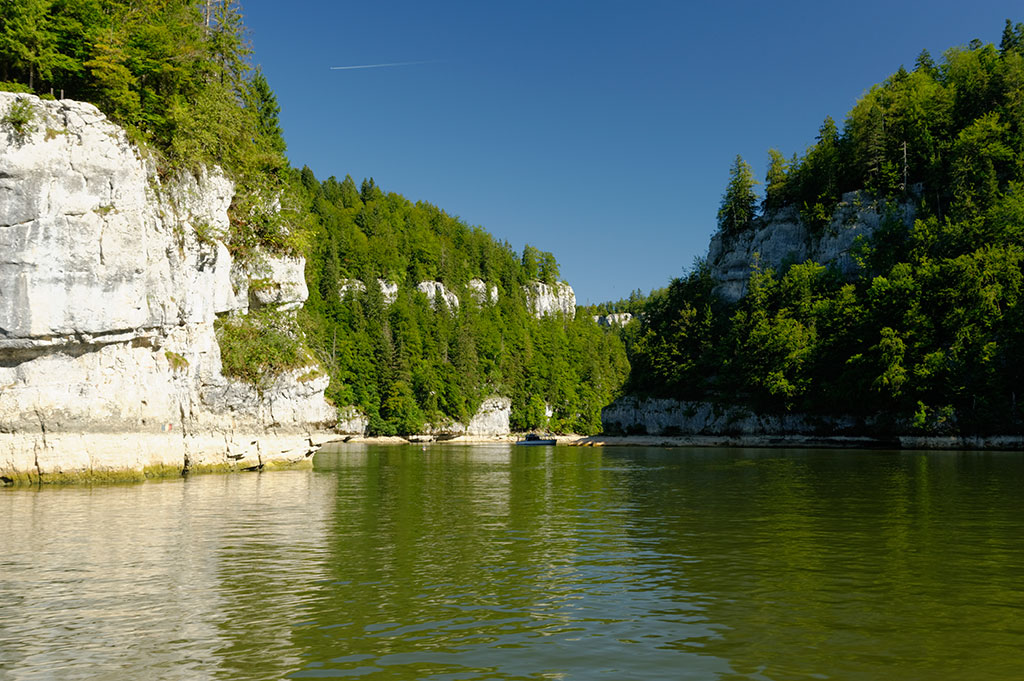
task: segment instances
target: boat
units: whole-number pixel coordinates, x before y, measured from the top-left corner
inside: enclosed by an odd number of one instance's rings
[[[551,446],[556,445],[556,439],[544,439],[534,433],[528,433],[523,440],[516,441],[515,445],[532,446]]]

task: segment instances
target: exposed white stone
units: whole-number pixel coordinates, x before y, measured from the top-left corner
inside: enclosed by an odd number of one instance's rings
[[[574,318],[576,303],[575,293],[570,285],[564,282],[557,282],[553,285],[549,285],[540,281],[533,281],[523,287],[526,294],[528,304],[537,318],[548,316],[558,313],[565,315],[570,319]]]
[[[623,432],[629,434],[670,435],[810,435],[823,431],[835,434],[856,429],[859,423],[852,417],[835,417],[825,421],[796,413],[774,414],[758,414],[741,406],[721,406],[703,402],[689,402],[666,399],[646,399],[634,397],[623,397],[603,409],[601,417],[605,432]]]
[[[366,292],[366,285],[361,281],[357,279],[345,279],[340,282],[339,289],[339,297],[344,298],[349,291]]]
[[[339,410],[338,418],[334,430],[341,434],[364,435],[367,429],[369,423],[367,417],[355,407],[349,406]]]
[[[474,436],[496,436],[509,434],[510,430],[511,400],[506,397],[492,397],[485,400],[470,421],[466,429],[466,434]]]
[[[473,278],[468,283],[471,294],[476,302],[481,305],[488,304],[495,305],[498,301],[498,287],[495,285],[489,285],[481,279]]]
[[[423,429],[425,433],[432,436],[443,435],[468,435],[476,437],[498,437],[508,435],[510,431],[511,401],[508,397],[496,396],[484,400],[468,424],[451,421],[441,423],[429,424]]]
[[[813,233],[804,225],[796,208],[786,207],[767,217],[756,219],[751,228],[735,234],[716,233],[711,239],[707,260],[712,278],[716,280],[715,294],[729,302],[735,302],[745,295],[748,280],[756,257],[761,268],[778,270],[785,265],[811,261],[834,267],[844,276],[849,277],[857,273],[858,267],[850,252],[858,238],[868,238],[888,219],[907,224],[913,223],[915,212],[913,203],[893,204],[873,201],[863,192],[848,192],[837,207],[829,224],[819,233]]]
[[[428,300],[434,303],[439,300],[450,309],[457,309],[459,306],[459,300],[457,295],[446,288],[441,282],[435,281],[422,281],[417,286],[417,290],[423,293],[427,296]]]
[[[397,298],[399,287],[397,283],[390,282],[384,279],[377,279],[385,304],[386,305],[390,305],[394,303]]]
[[[593,320],[600,326],[606,327],[617,326],[624,326],[632,320],[633,316],[631,313],[612,313],[607,315],[597,315],[593,316]]]
[[[162,185],[153,165],[92,105],[71,101],[42,101],[35,97],[0,92],[0,118],[19,97],[26,97],[35,111],[35,131],[22,139],[0,130],[0,458],[0,474],[24,474],[30,452],[35,473],[71,473],[159,465],[236,464],[254,453],[258,463],[311,451],[310,432],[334,421],[335,411],[323,399],[327,379],[312,366],[277,378],[261,391],[223,377],[213,323],[217,314],[246,311],[249,303],[248,276],[238,271],[220,237],[226,234],[233,185],[217,170],[179,178]],[[294,307],[306,298],[301,259],[268,259],[266,295],[254,297],[259,304]]]
[[[258,257],[257,262],[248,268],[248,291],[250,308],[273,307],[281,311],[298,310],[308,297],[308,290],[305,279],[305,259],[301,257],[273,256],[264,255]]]

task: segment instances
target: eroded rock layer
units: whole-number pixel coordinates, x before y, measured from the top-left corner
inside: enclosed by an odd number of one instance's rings
[[[150,160],[91,104],[0,93],[0,118],[21,98],[33,111],[31,124],[18,132],[7,126],[0,133],[0,479],[58,479],[150,470],[258,466],[307,458],[325,436],[316,432],[337,420],[335,411],[323,398],[328,379],[312,365],[271,380],[259,388],[224,377],[213,323],[218,315],[246,313],[250,305],[289,310],[300,308],[307,294],[301,258],[264,257],[242,266],[234,262],[224,244],[234,184],[217,170],[162,183]]]

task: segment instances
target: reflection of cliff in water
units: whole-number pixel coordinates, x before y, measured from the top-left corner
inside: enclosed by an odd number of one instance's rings
[[[18,679],[141,678],[178,679],[280,677],[297,666],[302,653],[292,645],[292,626],[310,584],[323,577],[327,540],[324,523],[332,488],[309,470],[258,475],[203,476],[141,485],[12,490],[0,494],[0,516],[5,518],[0,574],[0,675],[16,669]]]

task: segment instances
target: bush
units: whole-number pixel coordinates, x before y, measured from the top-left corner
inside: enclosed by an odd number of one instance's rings
[[[270,380],[290,370],[314,363],[301,341],[293,320],[274,311],[262,311],[231,319],[218,319],[215,325],[221,353],[223,374],[243,380],[261,389],[267,386]]]
[[[35,116],[35,112],[34,108],[29,100],[25,98],[18,98],[11,106],[7,113],[0,119],[0,123],[11,126],[16,136],[20,138],[24,138],[36,129],[32,122]]]
[[[26,85],[21,83],[8,81],[0,81],[0,91],[18,93],[33,94],[33,90]]]

